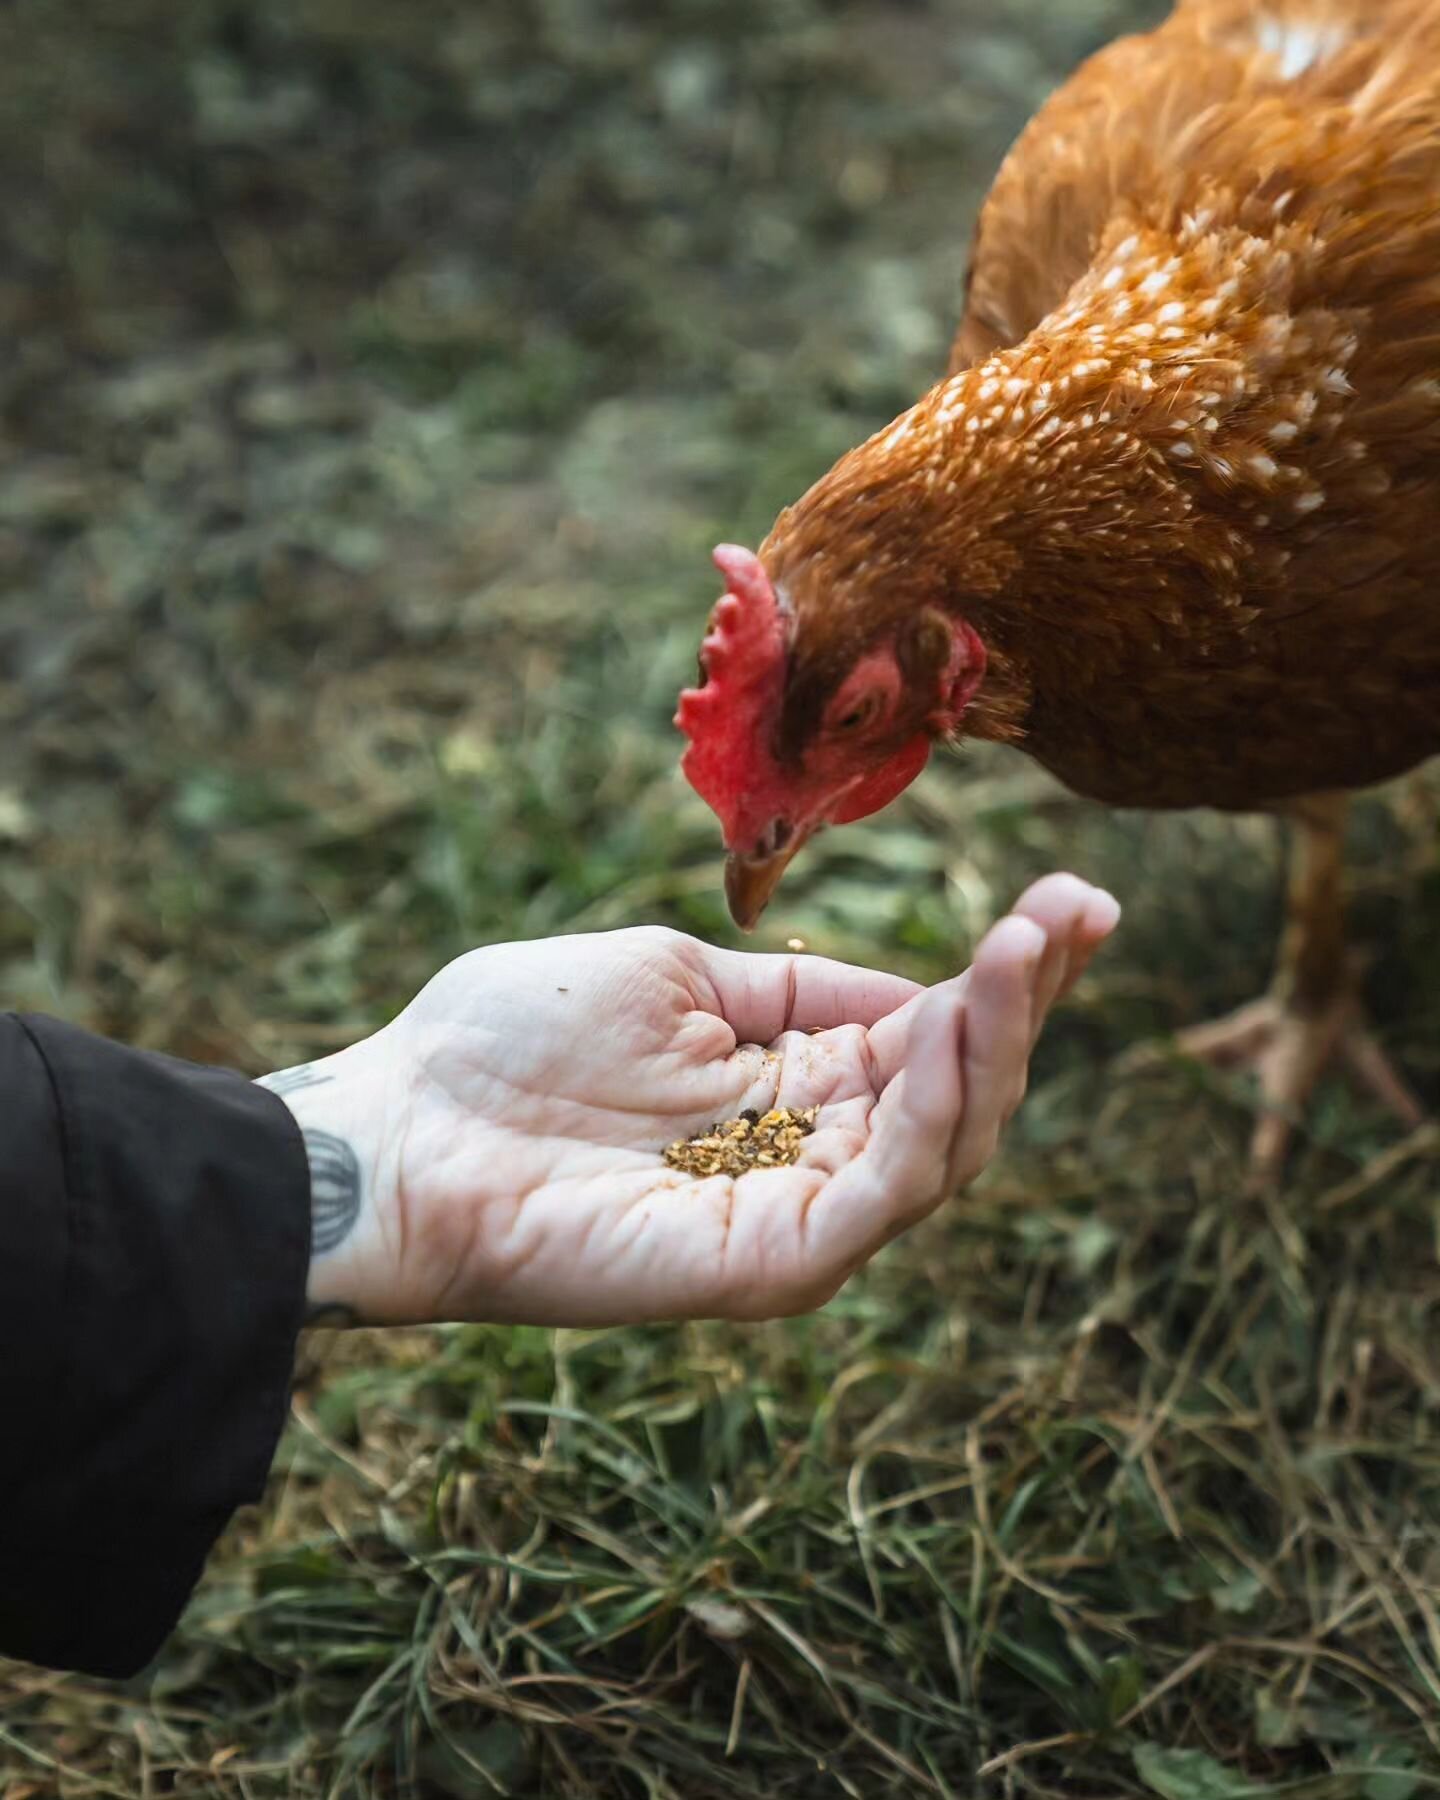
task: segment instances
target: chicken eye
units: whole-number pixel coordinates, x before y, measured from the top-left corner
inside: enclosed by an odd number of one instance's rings
[[[832,721],[832,729],[838,734],[853,735],[874,720],[880,707],[879,697],[873,693],[862,697],[850,705]]]

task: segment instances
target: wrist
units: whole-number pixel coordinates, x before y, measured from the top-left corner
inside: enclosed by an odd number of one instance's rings
[[[290,1110],[301,1135],[310,1175],[311,1251],[306,1290],[308,1324],[361,1324],[384,1321],[393,1259],[386,1229],[383,1084],[377,1083],[368,1041],[337,1054],[262,1077],[258,1083],[277,1095]]]

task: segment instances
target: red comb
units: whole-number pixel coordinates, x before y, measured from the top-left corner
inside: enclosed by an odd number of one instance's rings
[[[717,812],[728,836],[768,757],[764,737],[784,688],[785,634],[773,587],[759,558],[747,549],[726,545],[714,551],[714,562],[727,579],[729,590],[714,609],[699,655],[706,685],[682,693],[675,723],[691,741],[681,765],[694,790]]]

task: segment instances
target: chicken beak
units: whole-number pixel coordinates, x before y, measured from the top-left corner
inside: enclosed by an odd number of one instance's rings
[[[725,892],[731,916],[738,927],[747,932],[753,930],[763,914],[785,871],[809,834],[797,833],[795,839],[779,852],[764,856],[745,856],[732,853],[727,859],[725,875]]]

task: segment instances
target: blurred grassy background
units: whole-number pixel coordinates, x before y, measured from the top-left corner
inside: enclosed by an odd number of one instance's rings
[[[0,30],[0,1004],[53,1010],[134,1041],[260,1071],[345,1042],[390,1014],[445,957],[477,941],[658,919],[726,939],[713,821],[678,780],[670,716],[716,587],[708,546],[750,540],[840,451],[909,401],[942,364],[975,207],[1013,132],[1081,54],[1165,9],[1144,0],[621,0],[379,1],[10,0]],[[1104,815],[1011,756],[946,758],[886,817],[815,846],[761,935],[938,977],[1032,875],[1063,862],[1112,884],[1128,905],[1125,934],[1047,1040],[1022,1128],[983,1189],[894,1251],[818,1320],[746,1333],[718,1328],[578,1335],[470,1330],[312,1346],[269,1504],[235,1532],[159,1668],[121,1688],[0,1669],[0,1794],[646,1796],[1144,1794],[1191,1800],[1269,1791],[1396,1800],[1440,1788],[1440,1163],[1337,1088],[1325,1090],[1282,1197],[1240,1198],[1248,1096],[1180,1065],[1121,1081],[1111,1058],[1132,1039],[1246,999],[1265,982],[1277,918],[1278,840],[1264,822]],[[1440,917],[1433,779],[1366,803],[1356,827],[1357,914],[1382,1030],[1430,1099],[1440,1090]]]

